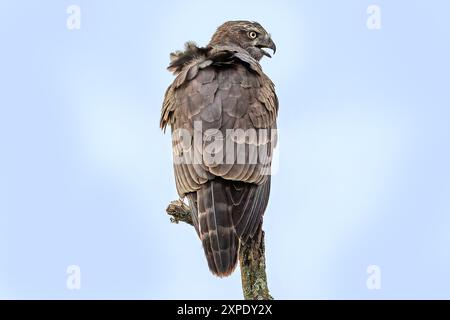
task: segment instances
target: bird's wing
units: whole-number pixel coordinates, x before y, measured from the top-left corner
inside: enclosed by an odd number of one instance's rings
[[[178,193],[182,196],[199,190],[209,181],[218,177],[228,182],[224,188],[224,193],[227,197],[225,203],[232,203],[235,208],[233,212],[233,220],[239,236],[252,234],[267,203],[269,192],[271,159],[276,140],[276,119],[278,108],[278,102],[272,81],[262,72],[259,64],[252,58],[238,49],[221,47],[213,50],[208,58],[191,61],[178,75],[174,82],[167,90],[162,110],[161,127],[165,128],[167,124],[171,124],[175,176]],[[219,132],[224,138],[221,151],[217,138]],[[228,146],[233,145],[233,153]],[[215,156],[212,160],[211,153]]]

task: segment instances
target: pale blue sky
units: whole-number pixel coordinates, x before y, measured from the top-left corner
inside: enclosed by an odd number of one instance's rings
[[[173,78],[166,70],[170,52],[181,48],[187,39],[205,45],[217,26],[226,20],[246,19],[259,21],[271,34],[279,50],[272,60],[263,60],[263,67],[276,84],[280,100],[280,157],[278,173],[274,176],[270,204],[265,217],[268,274],[271,291],[276,298],[298,299],[313,298],[450,298],[450,99],[449,95],[450,53],[450,4],[446,1],[366,1],[362,0],[326,1],[159,1],[22,1],[0,0],[0,298],[151,298],[242,298],[239,271],[227,279],[216,279],[209,273],[200,242],[191,226],[170,224],[164,210],[169,201],[177,198],[172,171],[170,137],[159,132],[158,123],[163,93]],[[382,30],[372,32],[366,28],[367,6],[378,3],[382,11]],[[66,27],[66,9],[71,3],[81,6],[81,30],[69,31]],[[66,267],[73,264],[81,267],[81,291],[71,291],[66,288]],[[381,290],[368,291],[366,267],[375,264],[381,267]]]

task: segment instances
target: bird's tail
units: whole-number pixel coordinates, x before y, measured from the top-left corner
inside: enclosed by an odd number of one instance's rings
[[[261,234],[262,218],[267,205],[270,191],[270,178],[261,185],[226,180],[217,177],[202,185],[199,191],[187,194],[190,204],[193,223],[202,243],[209,267],[212,273],[220,277],[228,276],[233,272],[237,263],[239,242],[246,242]]]
[[[237,264],[239,241],[233,222],[232,211],[232,205],[227,202],[227,193],[226,184],[222,180],[215,179],[204,184],[201,189],[197,191],[197,197],[196,202],[198,213],[198,232],[202,243],[209,267],[212,273],[220,277],[224,277],[230,275],[234,270]]]

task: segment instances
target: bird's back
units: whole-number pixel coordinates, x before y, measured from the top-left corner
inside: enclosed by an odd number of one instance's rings
[[[221,277],[232,272],[236,264],[239,240],[246,241],[256,235],[262,222],[262,216],[267,205],[270,189],[270,170],[272,154],[276,141],[276,119],[278,103],[273,84],[262,71],[258,62],[239,48],[229,47],[198,48],[191,46],[183,53],[177,53],[169,68],[178,75],[167,91],[162,111],[161,126],[171,125],[174,156],[174,167],[177,189],[181,197],[187,196],[190,202],[194,224],[202,241],[210,270]]]

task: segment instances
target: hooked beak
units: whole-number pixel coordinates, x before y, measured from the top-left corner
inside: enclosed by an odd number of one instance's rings
[[[272,57],[269,53],[264,50],[263,49],[263,48],[267,48],[272,50],[274,55],[276,52],[276,46],[272,39],[268,36],[267,36],[264,42],[260,45],[257,46],[261,49],[261,50],[264,55],[270,58],[272,58]]]

